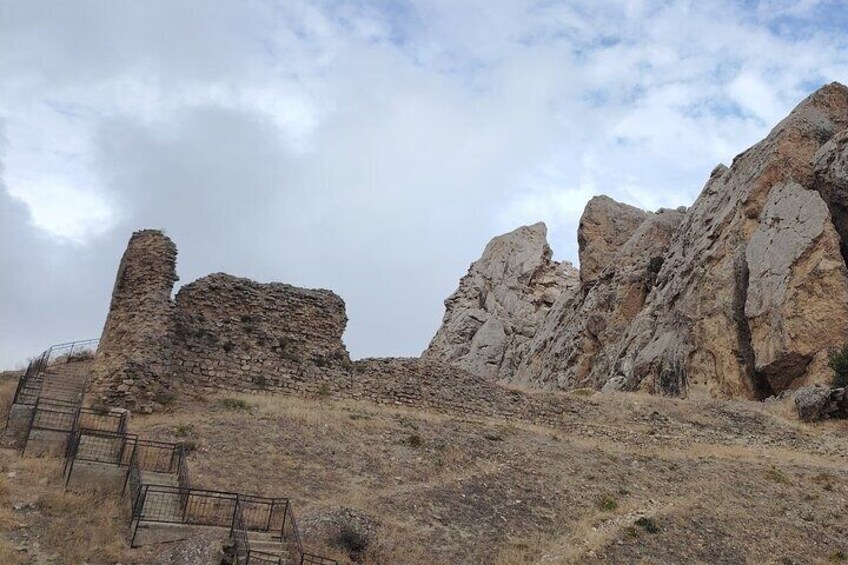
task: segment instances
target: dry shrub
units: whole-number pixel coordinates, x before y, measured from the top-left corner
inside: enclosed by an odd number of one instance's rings
[[[17,385],[17,380],[10,380],[0,381],[0,421],[4,426],[7,419]]]

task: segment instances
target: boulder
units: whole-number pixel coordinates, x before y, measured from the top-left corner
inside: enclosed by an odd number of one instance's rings
[[[832,388],[819,385],[801,387],[795,394],[794,399],[799,418],[803,421],[808,422],[818,421],[827,418],[848,418],[848,391],[844,388]]]

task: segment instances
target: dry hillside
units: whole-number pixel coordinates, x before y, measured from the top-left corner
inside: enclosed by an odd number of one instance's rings
[[[195,481],[207,487],[292,497],[308,544],[328,554],[367,563],[710,563],[848,563],[848,451],[844,448],[848,421],[806,426],[793,421],[789,406],[779,403],[674,400],[632,393],[609,394],[580,391],[569,394],[572,408],[561,427],[551,428],[491,419],[463,418],[363,402],[297,398],[266,394],[181,397],[163,413],[133,418],[130,431],[156,438],[185,441],[195,447],[188,457]],[[57,461],[20,459],[16,451],[4,450],[0,478],[0,563],[150,563],[167,548],[128,549],[122,505],[114,499],[61,493]],[[5,410],[15,382],[3,383]]]

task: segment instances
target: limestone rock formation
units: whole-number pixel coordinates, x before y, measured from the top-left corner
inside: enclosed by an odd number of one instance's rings
[[[848,87],[833,83],[810,95],[762,141],[735,158],[730,168],[718,167],[675,233],[653,291],[627,331],[624,348],[613,372],[627,376],[630,387],[665,393],[706,393],[713,396],[760,398],[806,382],[824,380],[824,351],[847,340],[844,304],[847,272],[838,247],[839,240],[830,216],[811,190],[828,175],[814,175],[814,158],[825,143],[848,125]],[[782,297],[767,297],[770,291],[784,292]],[[828,160],[819,154],[815,161],[823,163]],[[777,257],[786,252],[792,257]]]
[[[481,258],[472,264],[456,291],[445,301],[446,311],[442,325],[423,355],[424,358],[451,363],[487,378],[495,380],[511,375],[522,359],[530,340],[553,304],[558,301],[568,302],[575,296],[578,284],[576,269],[568,262],[559,263],[551,260],[552,253],[546,239],[547,229],[543,222],[529,226],[525,226],[495,238],[487,245]]]
[[[832,341],[833,336],[848,336],[848,280],[840,251],[840,238],[831,222],[827,206],[816,191],[805,189],[792,181],[772,187],[760,217],[760,221],[745,251],[749,275],[745,312],[750,330],[755,373],[768,381],[769,387],[774,391],[784,390],[813,363],[822,367],[826,365],[827,352],[821,345]],[[817,370],[816,376],[825,377],[825,371]]]
[[[835,83],[824,86],[804,100],[760,142],[736,157],[730,167],[717,165],[692,208],[648,213],[601,196],[590,200],[582,217],[578,233],[581,265],[579,293],[563,293],[542,316],[517,317],[514,310],[500,309],[486,332],[475,331],[489,320],[492,310],[481,308],[488,315],[469,325],[474,331],[457,331],[460,310],[471,310],[475,293],[458,308],[464,285],[449,301],[445,323],[430,348],[458,353],[439,357],[489,377],[494,365],[501,380],[545,388],[601,387],[614,378],[608,389],[644,390],[660,394],[761,398],[829,379],[827,351],[848,342],[848,87]],[[520,347],[519,363],[491,363],[474,352],[495,351],[494,359],[509,349],[497,328],[518,324],[529,343]],[[473,267],[464,286],[495,289],[500,282],[494,269],[479,277]]]
[[[618,202],[607,196],[594,196],[587,204],[579,222],[577,236],[578,240],[581,284],[585,286],[595,280],[608,265],[612,262],[618,251],[626,242],[647,217],[647,212],[632,206]]]
[[[642,222],[629,233],[627,239],[608,251],[602,261],[597,256],[592,264],[601,269],[585,282],[577,299],[570,301],[560,300],[555,304],[532,340],[529,353],[510,381],[529,385],[567,389],[585,386],[599,388],[606,382],[619,353],[620,343],[629,325],[641,309],[648,294],[652,289],[672,235],[683,217],[682,210],[661,210],[656,213],[645,212],[616,202],[608,198],[595,199],[589,203],[581,221],[581,227],[587,217],[596,214],[590,211],[601,203],[607,215],[619,210],[630,221],[641,216]],[[585,248],[597,248],[594,237],[603,241],[620,240],[622,230],[616,229],[613,237],[608,237],[608,232],[583,230],[584,236],[579,240],[581,257],[591,255]],[[591,233],[593,238],[584,237]]]

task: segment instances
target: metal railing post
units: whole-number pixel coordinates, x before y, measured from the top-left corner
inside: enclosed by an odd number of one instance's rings
[[[124,483],[122,490],[122,496],[125,494],[130,475],[136,455],[136,451],[137,442],[134,442],[125,478]],[[124,445],[122,448],[121,460],[123,460],[123,449],[125,449],[127,441],[126,436],[124,439]]]
[[[31,414],[26,434],[24,445],[21,454],[22,459],[25,455],[26,450],[29,441],[31,432],[33,427],[36,414],[37,413],[40,401],[40,398],[37,398]]]
[[[233,510],[233,514],[231,522],[230,536],[231,540],[234,536],[233,536],[235,528],[236,512],[238,508],[239,504],[239,496],[240,495],[236,494],[236,501]]]

